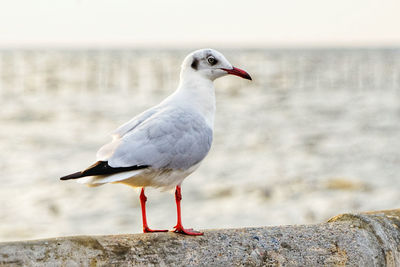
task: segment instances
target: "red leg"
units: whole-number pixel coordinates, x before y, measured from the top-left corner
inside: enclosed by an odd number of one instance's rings
[[[182,198],[181,193],[181,188],[178,184],[178,186],[176,186],[175,197],[177,209],[177,224],[174,228],[173,232],[178,233],[189,235],[195,235],[195,236],[199,235],[203,235],[203,233],[201,232],[195,231],[192,229],[184,229],[182,224],[181,215],[181,210],[180,203]]]
[[[147,224],[146,213],[146,208],[145,204],[147,200],[147,198],[144,193],[144,188],[142,188],[140,196],[141,207],[142,213],[143,227],[143,231],[144,233],[157,232],[166,232],[169,230],[153,230],[149,228]]]

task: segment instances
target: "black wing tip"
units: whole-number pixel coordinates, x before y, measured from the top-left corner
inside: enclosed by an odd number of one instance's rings
[[[107,161],[97,161],[97,162],[90,166],[86,169],[82,171],[70,174],[71,175],[64,176],[59,179],[61,180],[65,180],[76,179],[81,178],[86,176],[107,175],[133,170],[137,170],[147,168],[151,166],[145,165],[138,165],[127,167],[113,167],[109,166]]]
[[[82,172],[78,172],[65,176],[61,177],[60,180],[67,180],[81,178],[82,176]]]

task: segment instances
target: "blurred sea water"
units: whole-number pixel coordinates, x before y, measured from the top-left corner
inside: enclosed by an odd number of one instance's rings
[[[252,83],[232,76],[216,80],[217,109],[213,148],[197,172],[188,177],[183,184],[183,221],[185,226],[197,229],[311,223],[321,222],[339,213],[377,209],[399,208],[400,198],[400,49],[253,50],[221,50],[233,65],[247,70],[253,78]],[[130,187],[119,185],[107,185],[91,189],[74,182],[60,182],[58,177],[84,168],[94,162],[97,149],[108,140],[111,131],[143,110],[156,104],[175,90],[178,83],[180,63],[189,51],[122,50],[82,51],[41,50],[24,51],[0,50],[0,182],[0,241],[42,238],[62,235],[135,233],[141,231],[141,219],[138,192]],[[175,205],[172,193],[148,189],[148,219],[151,227],[168,229],[175,225]]]

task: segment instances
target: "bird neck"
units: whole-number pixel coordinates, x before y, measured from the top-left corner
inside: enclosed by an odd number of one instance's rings
[[[181,75],[181,79],[178,88],[175,93],[176,98],[180,99],[180,103],[185,106],[193,109],[199,112],[205,119],[210,128],[213,128],[214,123],[215,105],[215,91],[213,83],[210,79],[205,78],[200,75],[196,75],[196,73],[186,73],[185,75]]]

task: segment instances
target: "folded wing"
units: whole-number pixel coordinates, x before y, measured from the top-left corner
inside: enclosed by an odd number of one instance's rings
[[[106,145],[109,153],[107,158],[101,159],[108,161],[109,166],[113,167],[148,166],[157,169],[167,168],[170,169],[187,169],[201,161],[207,154],[211,146],[212,138],[212,131],[200,114],[186,110],[180,109],[176,108],[167,108],[160,110],[121,137],[113,140],[110,144]]]

